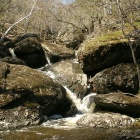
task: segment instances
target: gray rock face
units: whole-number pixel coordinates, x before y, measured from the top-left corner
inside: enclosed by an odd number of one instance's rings
[[[104,94],[117,91],[121,91],[127,93],[131,93],[136,94],[138,91],[138,84],[137,71],[135,65],[130,63],[131,64],[119,64],[110,68],[104,70],[96,74],[91,80],[92,85],[93,89],[94,92]]]
[[[130,96],[127,92],[126,94],[124,93],[119,92],[117,93],[101,94],[97,94],[94,98],[95,103],[99,108],[107,111],[118,112],[129,115],[129,116],[136,117],[140,117],[140,97],[138,96],[134,97],[136,96]]]
[[[75,54],[74,50],[68,48],[63,45],[60,45],[47,42],[43,42],[42,45],[43,48],[46,55],[46,57],[47,57],[49,58],[51,63],[53,63],[57,62],[61,60],[64,60],[69,58],[73,58],[75,55]]]
[[[95,128],[104,128],[119,127],[123,127],[128,126],[133,124],[135,120],[132,118],[125,115],[123,115],[116,113],[97,113],[93,114],[87,114],[85,115],[77,121],[77,125],[82,126],[87,126]]]
[[[62,85],[68,87],[68,88],[79,96],[82,97],[84,97],[87,92],[87,77],[83,72],[81,69],[79,64],[77,63],[73,63],[72,60],[65,60],[67,61],[63,61],[53,64],[55,65],[52,65],[51,69],[55,74],[56,75],[55,80],[56,81]]]

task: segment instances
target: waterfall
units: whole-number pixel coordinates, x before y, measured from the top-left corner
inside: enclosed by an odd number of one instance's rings
[[[13,58],[17,58],[17,57],[14,52],[14,49],[13,48],[9,48],[9,52],[11,53],[12,57]]]
[[[50,64],[51,66],[51,62],[47,54],[46,53],[46,58],[49,66]]]
[[[94,100],[94,96],[96,96],[96,93],[92,93],[86,96],[81,100],[82,99],[78,98],[76,94],[70,90],[67,86],[63,86],[66,90],[67,94],[72,101],[74,105],[75,105],[79,112],[84,113],[93,113],[94,111],[95,105]],[[55,73],[49,70],[47,71],[41,71],[44,73],[54,80],[55,82],[55,78],[58,76],[55,74],[53,74]]]
[[[93,113],[95,106],[94,100],[94,96],[96,96],[96,93],[92,93],[84,97],[83,100],[82,100],[78,98],[77,98],[76,94],[72,92],[65,86],[64,88],[66,89],[67,93],[71,99],[74,104],[80,112],[85,113]]]
[[[76,94],[70,90],[67,86],[64,86],[62,85],[65,89],[67,93],[68,96],[76,107],[80,114],[74,114],[76,115],[72,117],[62,118],[61,118],[59,114],[53,114],[55,115],[48,117],[49,116],[45,116],[46,120],[42,125],[46,127],[61,128],[70,129],[74,127],[77,127],[76,122],[87,113],[93,113],[94,111],[95,105],[94,100],[94,96],[96,96],[96,93],[92,93],[86,96],[82,99],[78,98]],[[50,71],[51,63],[47,53],[45,49],[43,49],[45,53],[48,64],[43,67],[39,69],[37,69],[44,73],[48,76],[52,78],[55,81],[56,78],[60,76],[60,74],[57,74],[52,71]],[[73,63],[78,63],[77,59],[75,59],[74,58]],[[47,46],[42,46],[47,49],[48,49]],[[55,118],[58,117],[58,119]]]
[[[46,59],[48,63],[48,65],[52,65],[50,60],[48,56],[48,52],[52,52],[47,46],[47,45],[43,43],[41,44],[46,57]]]

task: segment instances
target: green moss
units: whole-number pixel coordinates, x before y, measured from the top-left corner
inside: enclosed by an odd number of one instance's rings
[[[121,42],[125,42],[128,40],[124,38],[124,36],[121,31],[116,31],[112,32],[114,31],[110,32],[106,34],[102,35],[98,37],[87,40],[82,44],[82,46],[85,52],[92,51],[100,46],[103,46],[111,44],[115,44]]]

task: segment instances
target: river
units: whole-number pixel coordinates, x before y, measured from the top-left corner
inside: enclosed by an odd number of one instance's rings
[[[25,128],[23,129],[15,130],[0,132],[0,140],[115,140],[113,137],[113,136],[117,130],[113,129],[97,129],[84,127],[66,128],[59,128],[49,127],[41,126],[37,126],[35,127]]]

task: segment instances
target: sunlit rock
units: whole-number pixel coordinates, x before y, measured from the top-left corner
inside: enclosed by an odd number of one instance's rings
[[[77,121],[77,125],[82,126],[87,126],[95,128],[105,128],[118,127],[122,127],[129,126],[133,124],[135,120],[132,118],[125,115],[123,115],[116,113],[96,113],[92,114],[86,114],[81,118]]]
[[[55,81],[56,81],[64,86],[66,86],[72,91],[80,97],[84,97],[88,91],[87,86],[87,78],[86,74],[84,74],[78,63],[73,63],[73,61],[71,60],[65,60],[67,61],[63,61],[53,64],[55,65],[52,65],[51,69],[55,74]]]
[[[42,46],[44,50],[46,57],[48,57],[51,63],[53,63],[58,62],[58,61],[67,59],[72,58],[76,55],[75,54],[74,50],[71,49],[66,47],[66,46],[53,43],[52,43],[45,41],[41,43]]]
[[[19,128],[27,126],[37,125],[41,123],[43,120],[43,114],[41,109],[38,105],[38,107],[33,107],[31,108],[19,106],[19,107],[13,109],[3,110],[0,109],[0,130],[11,129]]]

